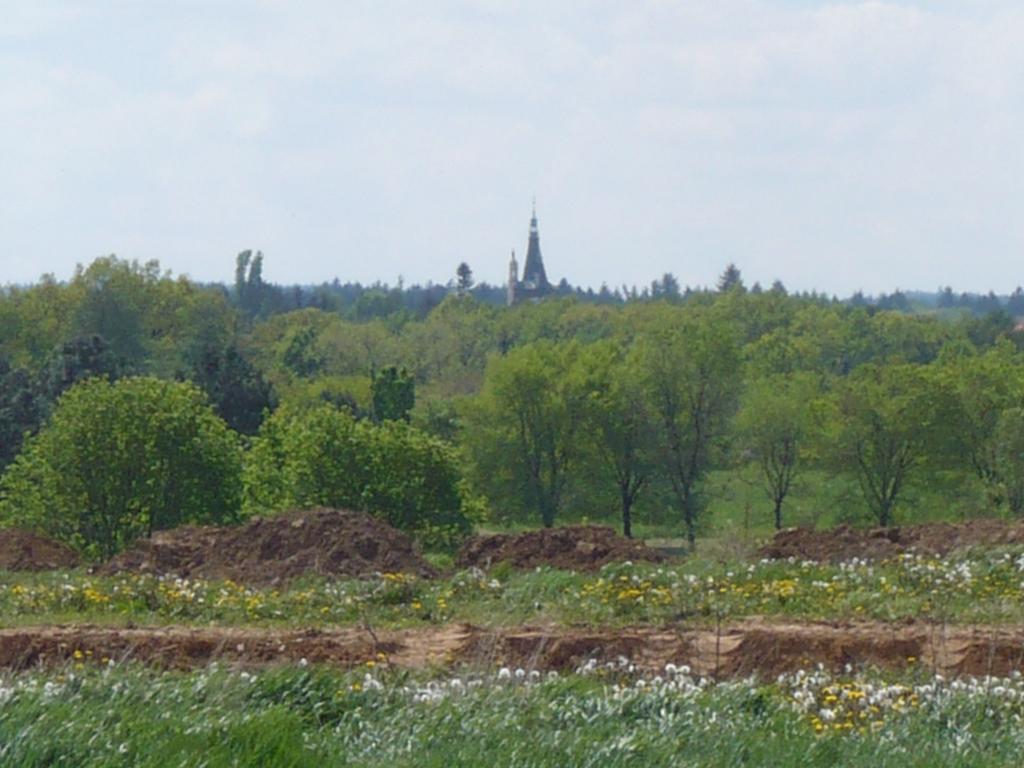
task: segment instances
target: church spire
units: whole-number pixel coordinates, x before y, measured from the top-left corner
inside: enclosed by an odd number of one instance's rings
[[[538,225],[536,211],[536,201],[534,196],[531,214],[527,254],[523,265],[522,278],[518,279],[518,265],[514,250],[510,260],[507,299],[509,306],[524,301],[536,301],[552,293],[552,287],[548,281],[540,250]]]
[[[550,289],[545,270],[539,244],[539,232],[534,199],[530,223],[528,247],[523,270],[523,284],[530,289],[545,293]]]

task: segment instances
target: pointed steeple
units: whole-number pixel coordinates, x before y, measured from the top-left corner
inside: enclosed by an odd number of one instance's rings
[[[536,204],[534,199],[530,223],[529,238],[527,253],[524,265],[522,284],[529,290],[545,293],[550,290],[540,250],[538,225],[536,213]]]

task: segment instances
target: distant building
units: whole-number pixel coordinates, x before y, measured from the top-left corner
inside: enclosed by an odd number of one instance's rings
[[[537,217],[534,203],[530,224],[528,248],[521,281],[518,277],[518,264],[513,250],[510,262],[507,295],[507,304],[511,305],[528,301],[537,301],[553,293],[553,288],[548,281],[540,250]]]

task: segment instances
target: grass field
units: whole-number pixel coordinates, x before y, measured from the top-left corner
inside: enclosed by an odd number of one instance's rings
[[[710,685],[671,667],[658,675],[636,675],[626,665],[610,664],[555,677],[506,668],[478,675],[436,677],[366,670],[343,672],[300,665],[253,673],[214,668],[196,672],[158,674],[141,667],[81,668],[6,677],[0,684],[0,761],[5,766],[313,766],[650,766],[1006,766],[1024,763],[1024,685],[1019,678],[949,682],[928,677],[831,677],[822,673],[798,674],[762,685],[750,680]]]
[[[1009,631],[1024,624],[1024,548],[973,550],[945,558],[901,555],[876,563],[853,561],[834,565],[795,561],[761,561],[752,553],[772,529],[757,487],[733,479],[734,487],[713,501],[698,550],[668,564],[619,563],[588,574],[542,568],[523,572],[501,564],[487,571],[454,569],[450,555],[431,556],[447,573],[434,581],[393,573],[365,580],[306,579],[275,588],[132,574],[101,576],[82,571],[0,575],[0,613],[7,627],[165,627],[211,631],[295,630],[327,643],[332,631],[351,632],[357,649],[372,633],[407,631],[410,644],[424,632],[444,635],[457,626],[509,628],[510,642],[534,626],[580,638],[600,635],[610,650],[622,636],[653,638],[660,632],[706,628],[718,664],[717,635],[728,621],[736,631],[774,622],[828,635],[829,622],[848,623],[870,643],[877,632],[893,641],[886,670],[854,664],[845,672],[807,665],[803,673],[712,681],[676,668],[633,667],[630,659],[587,664],[550,674],[544,667],[502,668],[503,659],[472,655],[405,665],[366,652],[328,667],[282,653],[270,667],[260,661],[254,635],[223,635],[257,650],[243,666],[194,662],[190,671],[170,671],[121,660],[148,656],[67,648],[51,655],[46,668],[0,675],[0,765],[7,766],[654,766],[1014,766],[1024,764],[1024,682],[1019,677],[946,680],[935,674],[949,667],[904,656],[895,627],[933,627],[961,627],[961,639],[974,632]],[[821,478],[811,478],[791,510],[793,522],[825,526],[850,517]],[[674,538],[673,522],[640,522],[638,534]],[[1015,634],[1001,669],[1018,669]],[[980,658],[969,669],[992,671]],[[173,648],[179,635],[161,641]]]

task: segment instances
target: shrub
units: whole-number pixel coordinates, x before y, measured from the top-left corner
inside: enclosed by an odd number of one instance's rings
[[[402,422],[388,422],[378,427],[366,421],[356,421],[347,411],[325,406],[309,410],[281,409],[265,422],[247,457],[244,475],[245,510],[250,513],[267,513],[298,507],[327,506],[360,510],[379,516],[393,526],[412,532],[432,543],[450,543],[467,533],[480,506],[470,497],[460,472],[455,452],[449,445]]]
[[[191,384],[135,376],[112,383],[96,377],[75,385],[60,398],[49,422],[27,445],[0,481],[0,521],[40,529],[93,555],[110,556],[136,537],[187,523],[220,523],[237,519],[241,497],[241,455],[237,437],[213,411],[200,390]]]

